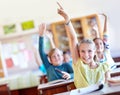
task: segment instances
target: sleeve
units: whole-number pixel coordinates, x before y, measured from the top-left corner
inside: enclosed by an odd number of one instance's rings
[[[103,71],[106,72],[110,70],[110,65],[107,63],[101,64],[103,67]]]
[[[43,37],[39,37],[39,53],[42,61],[46,69],[48,68],[50,64],[48,60],[47,56],[44,51],[44,38]]]
[[[107,32],[104,32],[103,36],[103,40],[105,49],[106,50],[104,51],[109,53],[110,52],[110,48],[108,39],[108,35]]]
[[[72,66],[68,63],[64,63],[66,64],[67,72],[71,75],[71,79],[73,79],[74,75]]]

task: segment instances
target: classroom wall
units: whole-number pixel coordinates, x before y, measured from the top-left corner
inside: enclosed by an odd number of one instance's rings
[[[108,15],[109,25],[110,43],[112,56],[120,56],[120,53],[118,52],[120,49],[120,45],[119,43],[120,39],[119,35],[120,35],[119,19],[120,15],[119,6],[120,1],[118,0],[0,0],[0,25],[10,23],[18,23],[25,20],[32,19],[36,21],[36,25],[37,25],[41,22],[52,22],[60,20],[64,20],[57,14],[57,9],[58,7],[56,3],[56,1],[59,1],[63,6],[68,13],[69,13],[70,17],[79,17],[90,14],[95,13],[104,13]]]

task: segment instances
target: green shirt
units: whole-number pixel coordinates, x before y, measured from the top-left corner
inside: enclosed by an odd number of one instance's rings
[[[81,88],[86,87],[90,85],[95,84],[102,81],[105,81],[105,72],[109,70],[109,65],[106,63],[102,64],[98,64],[100,65],[96,68],[95,69],[91,69],[87,64],[85,64],[79,59],[76,64],[73,64],[74,76],[74,81],[76,88]]]

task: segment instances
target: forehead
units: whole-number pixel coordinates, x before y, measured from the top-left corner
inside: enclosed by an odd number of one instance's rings
[[[55,51],[51,54],[54,55],[59,55],[57,54],[61,55],[62,53],[59,49],[55,49],[57,50],[53,50]]]
[[[92,50],[93,49],[94,51],[95,47],[93,44],[87,43],[82,43],[79,48],[81,50]]]
[[[103,42],[101,39],[97,39],[93,42],[98,43],[102,43],[100,42],[104,43]]]

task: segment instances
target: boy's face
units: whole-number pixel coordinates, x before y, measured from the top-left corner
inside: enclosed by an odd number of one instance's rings
[[[99,54],[99,52],[103,52],[104,50],[104,45],[102,40],[98,39],[97,38],[94,42],[96,46],[96,47],[97,50],[96,50]]]
[[[63,56],[61,52],[62,51],[56,50],[55,50],[53,54],[51,56],[50,60],[52,64],[52,65],[57,66],[62,64],[63,62]]]
[[[65,55],[64,53],[64,62],[70,62],[70,55],[66,53]]]
[[[83,62],[87,64],[91,64],[89,63],[93,62],[94,55],[95,51],[95,47],[91,44],[86,43],[82,43],[79,48],[80,57]]]

